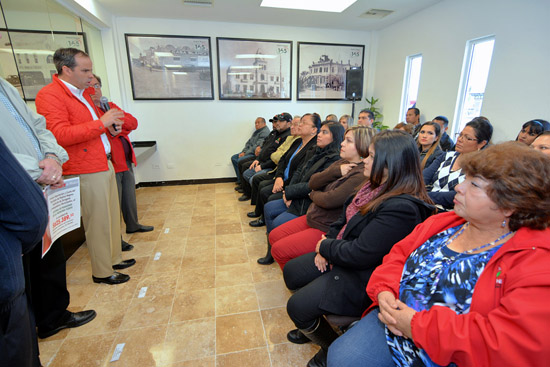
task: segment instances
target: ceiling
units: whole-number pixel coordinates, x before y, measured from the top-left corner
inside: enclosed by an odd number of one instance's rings
[[[351,30],[365,31],[381,29],[401,20],[421,10],[440,2],[442,0],[359,0],[341,13],[318,12],[260,7],[261,0],[213,0],[213,5],[209,7],[184,4],[184,0],[95,0],[114,15],[122,17],[159,18],[201,20],[207,21],[263,24]],[[393,13],[381,19],[370,19],[359,16],[371,9],[393,10]]]

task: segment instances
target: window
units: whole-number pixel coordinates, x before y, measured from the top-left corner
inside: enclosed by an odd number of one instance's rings
[[[416,105],[417,100],[421,71],[422,57],[421,53],[416,55],[412,55],[407,57],[405,70],[403,90],[400,117],[400,121],[405,121],[405,117],[408,109]]]
[[[481,115],[481,109],[490,68],[495,39],[494,35],[468,41],[465,52],[464,61],[455,114],[453,128],[454,133],[462,131],[464,125],[472,119]]]

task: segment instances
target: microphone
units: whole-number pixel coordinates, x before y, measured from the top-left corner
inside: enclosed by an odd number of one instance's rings
[[[109,111],[110,109],[110,107],[108,103],[108,98],[104,96],[100,97],[100,108],[105,112]],[[117,131],[117,128],[115,124],[112,125],[112,126],[115,131]]]

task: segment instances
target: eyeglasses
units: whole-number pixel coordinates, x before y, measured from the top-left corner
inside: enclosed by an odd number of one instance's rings
[[[455,136],[457,141],[460,138],[462,138],[466,140],[471,142],[472,141],[479,141],[479,139],[470,137],[461,133],[457,133]]]
[[[100,89],[101,87],[101,85],[97,84],[91,86],[95,89]]]

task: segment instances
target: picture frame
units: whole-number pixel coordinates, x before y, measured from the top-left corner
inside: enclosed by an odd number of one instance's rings
[[[133,100],[214,100],[212,74],[212,62],[210,37],[173,35],[129,34],[125,34],[126,45],[133,96]]]
[[[298,42],[297,93],[297,100],[345,100],[346,78],[346,71],[353,67],[358,67],[363,68],[364,61],[365,45]]]
[[[217,37],[219,100],[292,100],[292,41],[233,38]]]
[[[0,28],[0,57],[9,59],[1,60],[2,66],[2,77],[12,84],[19,92],[24,101],[34,101],[39,90],[52,81],[52,76],[57,73],[53,60],[53,54],[59,48],[76,48],[88,52],[85,33],[81,32],[39,31]]]

